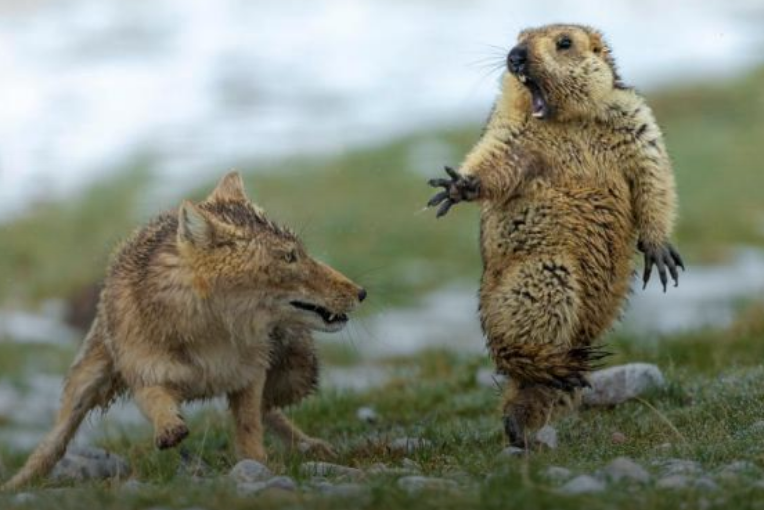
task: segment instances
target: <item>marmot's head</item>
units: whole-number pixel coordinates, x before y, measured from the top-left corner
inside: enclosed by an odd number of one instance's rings
[[[567,118],[592,116],[614,88],[623,88],[610,50],[599,31],[586,26],[555,24],[522,31],[518,37],[518,43],[507,56],[508,79],[513,104],[537,118],[563,120]]]

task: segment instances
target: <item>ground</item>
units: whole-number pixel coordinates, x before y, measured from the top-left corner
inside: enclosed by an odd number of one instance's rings
[[[272,470],[296,479],[305,490],[240,497],[224,476],[234,464],[228,416],[214,409],[193,418],[185,452],[211,466],[211,476],[201,482],[176,472],[182,458],[178,451],[156,452],[147,426],[114,430],[97,445],[127,458],[136,479],[148,485],[133,492],[109,481],[33,489],[31,499],[0,495],[0,507],[71,508],[201,507],[214,508],[304,507],[309,508],[504,508],[511,506],[546,508],[764,508],[764,369],[764,304],[755,300],[741,304],[737,321],[727,329],[697,331],[646,340],[615,333],[606,340],[616,355],[607,362],[645,361],[659,364],[669,382],[666,388],[612,409],[590,409],[558,424],[560,447],[523,457],[499,458],[503,443],[497,407],[497,389],[477,384],[474,374],[488,363],[486,357],[435,350],[415,356],[379,361],[396,375],[383,386],[362,391],[325,390],[289,412],[311,434],[327,439],[339,448],[337,463],[365,469],[378,462],[394,468],[413,460],[424,475],[455,480],[459,489],[407,493],[392,476],[368,476],[360,495],[351,498],[319,494],[299,470],[301,454],[287,454],[270,442]],[[424,181],[447,163],[456,163],[478,134],[479,125],[419,134],[384,145],[317,161],[300,158],[281,163],[279,172],[246,173],[246,186],[271,215],[301,231],[311,251],[360,281],[370,290],[370,300],[358,320],[391,307],[412,304],[427,292],[454,280],[478,285],[477,212],[466,205],[440,222],[420,209],[431,193]],[[677,241],[690,266],[722,260],[736,245],[764,246],[764,172],[760,172],[764,119],[764,69],[729,83],[676,89],[651,98],[676,166],[681,204]],[[140,161],[68,203],[37,204],[30,213],[0,230],[0,301],[28,307],[51,297],[64,298],[101,277],[109,251],[138,221],[169,204],[145,203],[144,193],[151,174],[151,161]],[[0,342],[0,371],[3,381],[23,388],[37,374],[63,374],[77,346],[66,344],[18,344],[7,338]],[[594,474],[617,456],[628,456],[648,470],[653,479],[646,484],[609,484],[603,493],[573,496],[560,493],[561,484],[544,476],[548,466],[561,466],[577,474]],[[658,463],[671,457],[696,461],[715,486],[670,490],[655,486],[665,473]],[[353,364],[364,346],[343,347],[323,347],[325,364]],[[431,445],[408,454],[390,451],[389,440],[406,436],[428,439]],[[8,473],[18,468],[27,454],[0,443],[0,455]],[[736,460],[754,463],[748,471],[725,477],[723,469]],[[360,407],[372,407],[380,417],[372,424],[355,416]],[[624,435],[625,442],[613,441],[614,432]],[[242,170],[256,167],[243,162]]]

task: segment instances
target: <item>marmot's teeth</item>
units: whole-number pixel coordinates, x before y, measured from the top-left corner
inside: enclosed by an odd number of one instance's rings
[[[521,74],[517,76],[521,82],[521,83],[525,83],[527,79],[525,75]]]
[[[328,319],[329,322],[333,322],[335,319],[335,314],[329,314]]]

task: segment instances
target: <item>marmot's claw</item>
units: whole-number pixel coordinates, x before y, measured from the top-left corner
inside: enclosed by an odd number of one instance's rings
[[[643,290],[645,289],[652,273],[652,269],[653,265],[657,266],[659,276],[664,292],[666,292],[669,273],[674,283],[674,287],[678,286],[679,273],[677,268],[680,267],[684,271],[685,267],[681,257],[676,249],[671,245],[667,243],[665,245],[657,247],[646,246],[643,242],[637,246],[644,254]]]
[[[451,198],[445,200],[445,202],[441,205],[436,214],[436,218],[439,218],[445,215],[449,210],[456,202],[455,203]]]
[[[477,180],[471,176],[464,177],[451,167],[446,166],[445,171],[451,179],[441,178],[436,178],[428,180],[428,184],[433,187],[441,187],[445,189],[439,192],[430,199],[427,204],[428,207],[440,206],[436,214],[438,218],[446,214],[453,205],[462,201],[474,200],[478,196],[479,190],[479,186]]]
[[[435,206],[439,204],[444,200],[448,199],[448,192],[446,191],[442,191],[434,195],[428,202],[426,206],[431,207]]]

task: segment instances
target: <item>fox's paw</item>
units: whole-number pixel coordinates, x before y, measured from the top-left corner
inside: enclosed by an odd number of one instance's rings
[[[157,432],[155,439],[155,443],[158,449],[163,450],[176,446],[186,438],[189,434],[189,430],[186,424],[182,422],[179,422],[168,426]]]
[[[338,456],[332,445],[327,442],[320,439],[310,438],[306,440],[300,441],[297,447],[301,453],[314,457],[324,459],[333,459]]]
[[[678,286],[679,273],[677,268],[685,269],[683,261],[679,253],[671,244],[667,243],[658,246],[640,242],[638,248],[644,255],[643,289],[646,288],[648,282],[651,276],[653,265],[657,266],[660,280],[665,293],[668,281],[667,269],[674,282],[674,287]]]
[[[428,184],[433,187],[441,187],[445,189],[439,192],[429,200],[427,206],[432,207],[440,205],[435,217],[440,217],[446,214],[453,205],[459,202],[475,200],[479,195],[480,188],[478,180],[473,176],[463,176],[450,167],[446,165],[445,170],[449,178],[440,178],[428,180]]]

